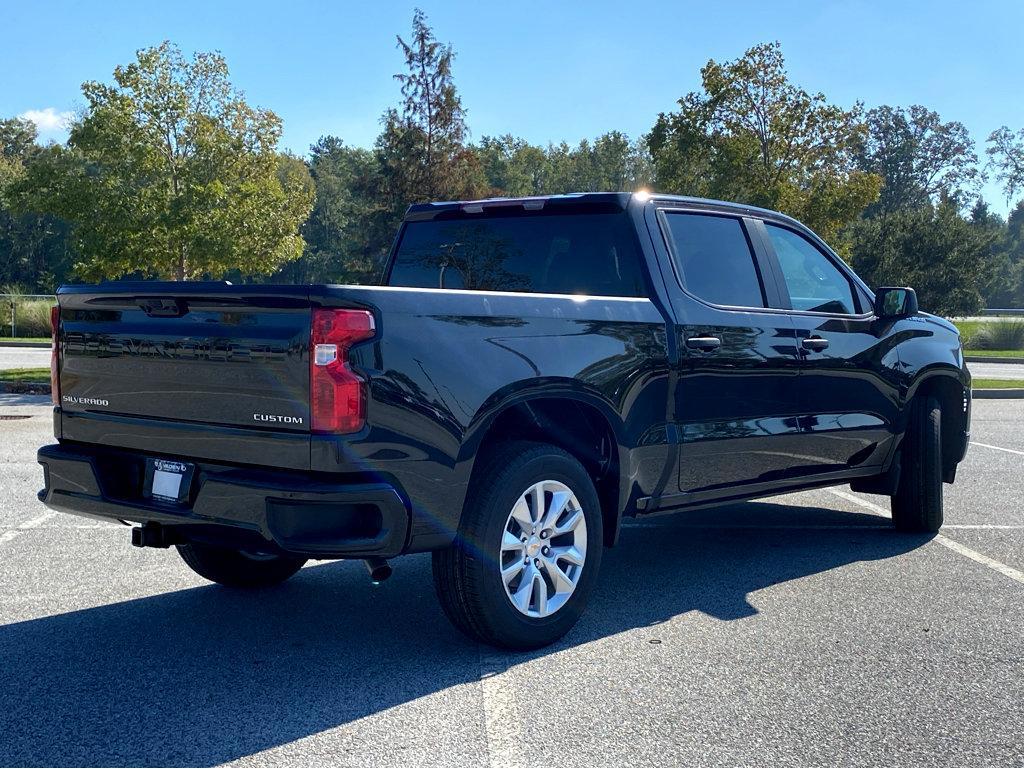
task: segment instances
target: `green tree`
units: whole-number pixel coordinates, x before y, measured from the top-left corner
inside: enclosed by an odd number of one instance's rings
[[[1007,219],[1007,232],[1006,237],[1007,249],[1011,265],[1011,289],[1009,294],[1005,297],[1003,306],[1024,308],[1024,201],[1020,201],[1010,213]]]
[[[777,42],[754,46],[739,59],[721,64],[711,59],[701,71],[703,89],[680,98],[678,112],[660,114],[648,138],[654,165],[656,186],[664,191],[745,202],[787,212],[806,223],[830,240],[878,196],[881,180],[877,175],[857,169],[854,150],[862,143],[865,131],[859,104],[848,110],[829,104],[822,93],[812,94],[791,83],[785,70],[782,49]]]
[[[990,166],[996,170],[997,179],[1003,184],[1007,200],[1013,199],[1020,191],[1024,190],[1024,128],[1015,133],[1004,126],[991,133],[988,139],[989,146],[986,151],[990,158]]]
[[[993,248],[995,254],[994,259],[999,271],[986,297],[986,306],[990,308],[1024,308],[1024,200],[1011,210],[1005,224],[999,216],[988,213],[981,225],[998,235]]]
[[[1015,265],[1011,255],[1009,234],[1006,221],[990,210],[988,204],[980,197],[972,207],[968,221],[975,230],[988,244],[984,254],[985,266],[984,275],[988,282],[981,288],[985,307],[1004,307],[1013,305],[1015,290],[1020,278],[1019,266]]]
[[[867,132],[857,152],[857,164],[862,170],[881,176],[883,184],[879,200],[868,208],[867,215],[872,216],[902,209],[922,206],[943,196],[964,201],[969,193],[976,191],[981,175],[977,167],[978,158],[973,141],[962,123],[955,121],[943,122],[937,113],[919,105],[914,105],[907,109],[884,106],[873,109],[866,114]]]
[[[912,285],[918,293],[922,310],[948,316],[970,315],[984,307],[984,295],[993,283],[995,268],[989,258],[994,235],[988,230],[974,225],[960,214],[957,202],[943,198],[935,207],[929,204],[913,209],[903,209],[883,217],[861,220],[850,228],[851,264],[870,285]]]
[[[49,152],[36,144],[37,130],[30,121],[15,118],[0,121],[0,285],[18,284],[30,292],[51,292],[69,273],[74,256],[69,239],[69,225],[55,216],[21,210],[17,193],[30,167]]]
[[[650,184],[652,177],[649,157],[644,143],[634,143],[624,134],[618,131],[611,131],[598,137],[592,142],[584,139],[573,149],[565,152],[563,144],[555,152],[564,153],[568,175],[554,183],[562,189],[552,190],[560,192],[581,191],[632,191]]]
[[[561,194],[579,191],[577,187],[580,181],[579,155],[578,148],[573,148],[567,142],[563,141],[557,144],[549,143],[546,152],[546,166],[542,181],[542,187],[544,194]]]
[[[547,154],[543,148],[529,143],[522,139],[507,134],[499,137],[482,136],[479,146],[474,148],[489,189],[487,195],[517,197],[545,194],[549,166]]]
[[[316,200],[311,214],[301,230],[307,246],[302,257],[284,267],[279,274],[282,279],[298,283],[358,283],[377,282],[384,256],[395,234],[388,211],[381,203],[381,187],[380,168],[373,151],[346,146],[338,137],[324,136],[310,149],[309,170],[316,187]]]
[[[585,139],[573,148],[567,143],[551,144],[545,149],[509,135],[498,137],[483,137],[479,146],[474,148],[492,195],[519,196],[595,191],[630,191],[650,186],[653,173],[650,157],[645,142],[633,142],[621,132],[613,131],[597,137],[593,142]]]
[[[89,280],[136,273],[180,280],[222,275],[234,269],[244,275],[264,275],[301,254],[303,242],[297,230],[312,208],[314,189],[303,164],[276,152],[282,125],[274,112],[251,107],[229,82],[226,61],[217,53],[198,53],[188,62],[177,47],[168,42],[138,52],[136,62],[114,69],[114,85],[92,82],[82,84],[88,107],[82,119],[73,126],[67,148],[53,148],[44,161],[31,165],[19,189],[24,203],[73,221],[76,246],[82,258],[75,271]]]
[[[454,83],[452,68],[454,53],[451,46],[437,41],[421,10],[416,9],[413,19],[412,34],[409,43],[397,36],[398,46],[405,58],[406,72],[394,75],[400,84],[403,101],[400,109],[389,109],[382,118],[384,129],[376,144],[384,187],[392,212],[397,219],[411,203],[437,200],[476,197],[486,189],[484,177],[476,155],[465,146],[467,131],[464,111]]]
[[[29,119],[15,118],[0,120],[0,169],[9,168],[9,165],[29,156],[37,147],[36,143],[37,131],[34,124]]]

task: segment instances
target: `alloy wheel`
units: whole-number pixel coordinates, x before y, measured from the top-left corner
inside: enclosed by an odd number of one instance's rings
[[[506,594],[514,607],[523,614],[533,618],[541,618],[552,615],[565,605],[575,589],[585,564],[587,548],[587,526],[584,514],[576,496],[569,487],[559,481],[545,480],[532,485],[521,494],[509,514],[503,531],[500,556],[500,571]]]

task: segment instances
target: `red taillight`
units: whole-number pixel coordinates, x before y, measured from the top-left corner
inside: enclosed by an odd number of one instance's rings
[[[51,327],[51,361],[50,365],[51,371],[51,398],[54,406],[60,406],[59,378],[58,361],[59,331],[60,311],[58,304],[51,307],[50,317]]]
[[[313,432],[332,433],[351,433],[361,429],[365,421],[365,403],[364,380],[348,367],[347,352],[353,344],[371,338],[374,333],[374,319],[370,312],[362,310],[334,309],[313,309],[310,348],[310,394],[311,428]]]

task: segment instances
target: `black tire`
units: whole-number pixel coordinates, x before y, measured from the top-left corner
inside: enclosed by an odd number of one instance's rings
[[[914,398],[911,407],[906,434],[903,440],[900,475],[896,494],[891,497],[891,508],[894,527],[902,531],[920,533],[933,533],[939,531],[943,522],[943,490],[942,467],[941,412],[940,404],[934,397]]]
[[[256,553],[197,543],[177,545],[177,550],[186,564],[199,575],[209,580],[226,586],[238,588],[261,588],[280,584],[296,573],[305,563],[306,559],[280,555]]]
[[[579,461],[563,450],[546,444],[516,442],[500,446],[474,474],[465,506],[459,536],[451,547],[433,553],[433,573],[435,589],[444,612],[455,627],[473,639],[498,647],[521,650],[543,647],[559,639],[576,624],[596,583],[603,548],[602,523],[599,501],[593,482]],[[509,514],[521,495],[533,485],[546,480],[558,481],[568,487],[577,498],[586,524],[586,555],[574,589],[560,609],[545,617],[528,617],[513,606],[500,574],[501,544]]]

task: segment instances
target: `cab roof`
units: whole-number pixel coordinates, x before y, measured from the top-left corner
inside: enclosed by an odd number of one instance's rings
[[[553,208],[563,209],[568,213],[624,211],[634,199],[638,202],[675,203],[683,206],[768,217],[800,224],[790,217],[775,211],[745,204],[697,197],[647,192],[589,192],[525,197],[504,197],[470,200],[419,203],[408,206],[405,221],[416,221],[435,218],[441,215],[445,218],[483,213],[488,210],[520,208],[525,211],[549,210]]]

